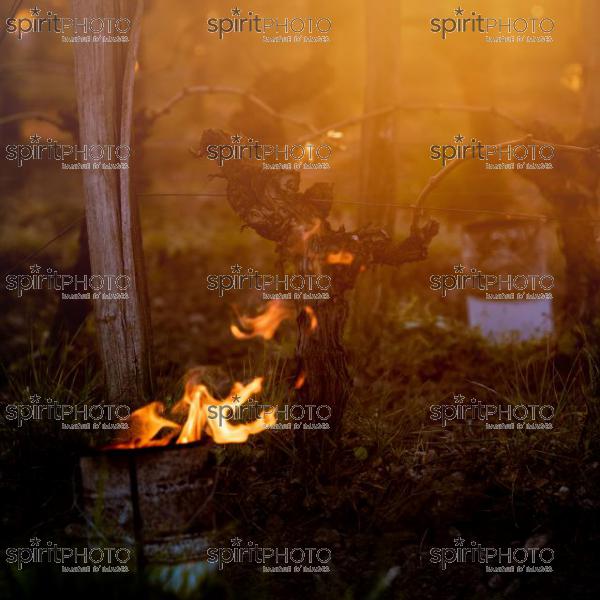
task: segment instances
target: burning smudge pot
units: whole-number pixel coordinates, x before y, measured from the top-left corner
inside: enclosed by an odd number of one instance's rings
[[[149,564],[169,564],[199,560],[208,546],[207,538],[202,534],[212,527],[212,497],[216,482],[209,441],[190,443],[129,449],[114,449],[93,451],[80,458],[81,492],[84,513],[89,526],[89,537],[104,537],[110,541],[135,546],[138,566]]]
[[[121,432],[107,448],[80,457],[83,509],[88,525],[88,537],[135,547],[138,569],[147,567],[148,582],[183,598],[197,593],[203,580],[215,566],[204,558],[209,545],[208,533],[214,523],[212,499],[216,487],[217,475],[210,450],[210,444],[244,443],[250,435],[262,433],[277,420],[272,413],[261,413],[254,421],[242,422],[232,421],[233,407],[245,404],[262,391],[262,377],[257,377],[247,384],[234,382],[228,397],[220,400],[214,397],[203,382],[204,369],[198,367],[187,374],[183,397],[168,411],[177,421],[163,418],[166,408],[162,402],[151,402],[134,411],[128,418],[129,427]]]

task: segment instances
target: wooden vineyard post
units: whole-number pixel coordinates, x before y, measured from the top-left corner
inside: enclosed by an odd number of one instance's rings
[[[108,401],[125,401],[133,406],[146,402],[151,392],[151,333],[138,210],[131,188],[131,177],[129,169],[92,168],[82,171],[92,274],[116,277],[124,275],[129,278],[128,300],[93,299],[98,347],[104,373]],[[132,141],[132,109],[134,76],[143,5],[142,0],[72,0],[73,20],[88,18],[121,19],[121,28],[129,18],[128,42],[89,41],[74,43],[76,91],[80,126],[79,145],[121,147],[120,154],[127,153]]]

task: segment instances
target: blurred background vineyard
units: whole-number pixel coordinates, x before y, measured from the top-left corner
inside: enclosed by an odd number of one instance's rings
[[[553,208],[534,183],[512,172],[488,171],[474,160],[451,175],[427,200],[428,214],[442,224],[425,261],[365,273],[350,300],[351,316],[346,341],[355,389],[347,414],[336,475],[311,481],[293,476],[296,448],[292,439],[275,440],[276,432],[239,447],[221,449],[223,524],[244,503],[251,518],[234,526],[249,537],[259,531],[273,540],[306,538],[306,522],[337,557],[333,579],[313,577],[297,583],[302,593],[324,598],[591,598],[597,590],[598,494],[598,422],[590,417],[597,400],[597,348],[572,325],[563,328],[562,300],[571,281],[557,238]],[[594,0],[561,1],[481,0],[476,9],[483,14],[551,16],[557,24],[552,44],[490,44],[465,36],[443,41],[428,30],[431,17],[449,16],[455,5],[441,0],[426,3],[288,0],[285,13],[327,15],[334,23],[329,44],[268,44],[251,35],[220,41],[206,32],[206,18],[228,15],[232,7],[216,1],[147,0],[136,75],[135,104],[134,189],[140,207],[154,340],[157,398],[173,400],[185,370],[198,364],[231,381],[263,373],[276,396],[293,383],[295,327],[284,323],[272,342],[235,340],[228,329],[233,317],[231,304],[206,290],[206,275],[227,272],[233,263],[274,273],[274,245],[244,228],[227,202],[215,165],[192,154],[206,128],[218,128],[269,143],[292,143],[311,131],[268,114],[242,95],[223,93],[189,94],[150,125],[147,118],[188,86],[202,85],[232,88],[255,95],[279,113],[311,124],[319,130],[386,105],[408,106],[385,117],[331,129],[325,138],[335,148],[328,171],[303,171],[302,188],[323,180],[335,184],[331,223],[352,229],[363,223],[384,227],[399,240],[407,236],[417,195],[441,166],[428,158],[431,144],[450,144],[457,133],[489,144],[519,138],[523,133],[493,108],[521,122],[545,124],[551,141],[572,140],[600,125],[598,41],[599,8]],[[539,222],[548,272],[555,276],[555,330],[549,337],[500,345],[467,327],[465,295],[451,294],[444,300],[429,289],[430,274],[448,273],[463,260],[464,227],[491,217],[489,211],[551,216]],[[2,402],[14,402],[36,393],[78,403],[97,401],[101,393],[91,316],[66,345],[55,346],[50,334],[58,306],[58,294],[46,291],[17,297],[6,292],[0,296]],[[0,238],[1,272],[28,273],[32,263],[67,273],[77,254],[84,207],[81,176],[51,161],[27,161],[21,168],[4,159],[0,164],[3,198]],[[48,424],[29,425],[17,433],[1,424],[5,476],[0,480],[6,540],[41,530],[61,533],[76,518],[69,487],[78,452],[91,442],[86,437],[58,433]],[[43,35],[26,35],[21,42],[10,36],[1,42],[0,146],[26,142],[31,134],[71,143],[77,117],[71,45]],[[418,559],[423,543],[450,539],[458,534],[507,545],[543,533],[562,556],[552,577],[488,578],[472,565],[441,576]],[[460,424],[443,431],[429,421],[429,406],[450,401],[458,392],[484,401],[535,402],[557,407],[553,432],[477,432]],[[205,597],[285,598],[287,582],[242,570],[212,584]],[[282,2],[258,0],[241,8],[261,14],[282,14]],[[259,309],[256,296],[242,291],[231,301],[248,313]],[[368,138],[380,140],[389,162],[373,164]],[[39,581],[9,583],[25,596],[44,585]],[[52,1],[43,7],[67,15],[68,2]],[[479,112],[446,108],[460,106],[488,108]]]

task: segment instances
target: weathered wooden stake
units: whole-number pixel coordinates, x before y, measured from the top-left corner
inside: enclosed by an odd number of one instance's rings
[[[90,169],[83,171],[83,179],[92,274],[130,277],[129,300],[94,300],[98,345],[104,372],[108,401],[126,401],[133,405],[146,401],[151,392],[151,333],[138,211],[135,199],[131,192],[131,176],[129,170]],[[76,89],[80,127],[80,144],[107,146],[131,146],[132,110],[134,75],[143,7],[143,0],[72,0],[74,19],[97,17],[131,19],[128,43],[81,42],[74,44]]]

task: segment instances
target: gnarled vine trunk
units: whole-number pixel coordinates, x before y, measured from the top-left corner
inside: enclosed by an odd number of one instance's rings
[[[340,432],[344,411],[353,387],[342,339],[348,313],[347,294],[354,288],[359,274],[372,265],[383,264],[394,266],[426,258],[429,244],[438,231],[437,223],[430,221],[422,227],[413,224],[408,238],[401,242],[394,242],[384,230],[367,227],[348,233],[343,226],[334,231],[327,219],[333,203],[332,185],[318,182],[301,193],[299,172],[264,170],[256,160],[226,161],[221,174],[226,179],[228,201],[243,222],[263,237],[276,243],[281,264],[292,268],[294,273],[300,275],[326,275],[330,282],[327,299],[310,297],[296,300],[298,332],[296,351],[298,363],[298,377],[305,382],[298,387],[298,397],[303,404],[328,405],[331,409],[330,427],[336,437]],[[198,156],[203,156],[208,145],[229,143],[231,136],[220,130],[204,131]]]

